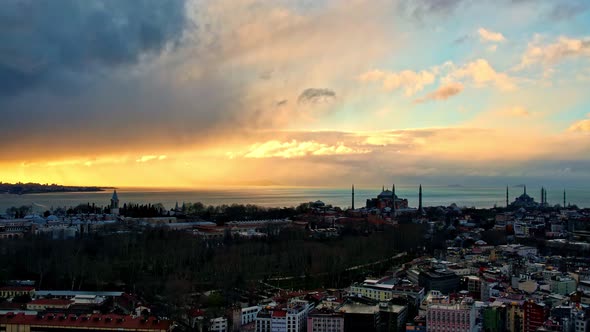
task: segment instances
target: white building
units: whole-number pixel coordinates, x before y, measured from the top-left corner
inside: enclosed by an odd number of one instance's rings
[[[255,321],[258,313],[261,309],[261,307],[259,306],[251,306],[253,307],[249,307],[243,308],[241,310],[241,325],[245,325]]]
[[[379,301],[387,301],[394,297],[394,295],[408,295],[416,297],[417,303],[421,302],[424,297],[424,289],[425,288],[413,285],[397,285],[382,283],[377,280],[367,279],[363,283],[353,284],[350,288],[350,293],[358,295]]]
[[[258,332],[270,332],[271,330],[271,312],[265,310],[258,312],[258,313],[256,317],[255,331]]]
[[[302,332],[306,330],[306,323],[308,314],[311,309],[313,309],[313,305],[306,301],[297,300],[290,303],[287,307],[278,309],[268,309],[259,311],[256,317],[256,332]]]
[[[428,305],[426,315],[426,326],[428,332],[446,332],[450,331],[459,332],[469,332],[474,331],[475,327],[476,314],[476,310],[473,299],[469,298],[465,298],[459,302],[447,302],[433,303]]]
[[[581,311],[576,311],[574,314],[573,325],[574,323],[574,332],[583,332],[587,331],[587,327],[590,326],[590,318],[589,318]]]
[[[227,332],[228,330],[228,322],[227,318],[223,317],[219,317],[210,320],[210,324],[209,331],[214,332]]]

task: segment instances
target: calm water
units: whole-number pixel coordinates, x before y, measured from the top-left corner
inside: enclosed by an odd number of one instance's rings
[[[230,204],[235,203],[277,207],[290,206],[295,206],[303,202],[321,200],[328,204],[343,207],[351,206],[350,188],[327,188],[257,187],[253,188],[202,190],[172,189],[147,189],[119,188],[118,192],[121,203],[161,203],[168,208],[173,208],[176,202],[201,202],[207,205]],[[423,186],[423,201],[425,206],[448,205],[455,203],[460,206],[472,206],[484,208],[492,207],[495,203],[499,206],[505,206],[505,187],[449,186]],[[82,203],[94,203],[98,205],[108,205],[112,192],[106,191],[95,193],[63,193],[16,195],[0,194],[0,214],[11,206],[32,205],[37,213],[53,207],[66,207],[75,206]],[[582,207],[590,207],[590,187],[585,188],[567,188],[567,201]],[[408,199],[410,206],[416,207],[418,203],[418,186],[398,186],[395,193],[400,197]],[[380,193],[381,187],[375,188],[355,188],[355,207],[364,206],[367,198],[375,197]],[[548,188],[547,200],[551,204],[561,204],[563,200],[563,188]],[[527,187],[527,193],[539,200],[540,188],[534,187]],[[510,191],[510,202],[516,196],[521,194],[523,189],[519,187],[512,187]]]

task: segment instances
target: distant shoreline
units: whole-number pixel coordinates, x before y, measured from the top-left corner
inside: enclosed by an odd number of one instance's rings
[[[111,187],[85,186],[66,186],[54,184],[22,183],[11,184],[9,183],[0,183],[0,193],[4,194],[21,196],[19,195],[54,193],[69,193],[92,192],[100,192],[117,188]]]

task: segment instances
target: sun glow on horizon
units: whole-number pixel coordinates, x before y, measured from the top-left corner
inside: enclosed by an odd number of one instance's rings
[[[84,4],[70,8],[57,1],[46,5],[57,12],[68,10],[73,20],[55,22],[35,16],[30,17],[14,4],[0,6],[0,16],[25,24],[31,29],[6,29],[0,32],[11,52],[0,57],[0,142],[0,180],[8,182],[53,182],[62,184],[155,187],[276,186],[344,185],[348,183],[380,183],[382,178],[442,177],[450,179],[508,177],[552,177],[584,182],[590,179],[590,130],[588,84],[590,80],[590,10],[574,12],[565,3],[552,1],[492,3],[453,1],[430,5],[429,0],[292,2],[225,0],[210,2],[182,0],[129,8],[118,2],[108,11]],[[105,25],[80,24],[98,15],[105,15]],[[148,31],[141,30],[144,16],[154,18]],[[101,36],[101,43],[89,42],[87,36]]]

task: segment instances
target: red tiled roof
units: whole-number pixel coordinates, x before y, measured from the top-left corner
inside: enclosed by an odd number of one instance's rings
[[[35,289],[35,288],[31,286],[2,286],[4,287],[0,287],[0,291],[27,291],[27,292],[36,290]]]
[[[42,298],[44,299],[37,299],[32,301],[26,304],[41,305],[67,305],[72,303],[73,302],[69,300],[59,299],[48,299]]]
[[[153,317],[147,319],[139,318],[134,318],[131,316],[109,315],[101,315],[97,314],[77,316],[61,314],[40,316],[20,314],[12,315],[10,313],[5,315],[0,315],[0,324],[30,325],[31,326],[56,326],[66,328],[104,328],[123,329],[162,330],[168,330],[173,322],[166,320],[158,320]]]
[[[199,309],[191,309],[189,312],[189,316],[194,317],[200,317],[205,315],[204,311]]]
[[[20,303],[6,302],[2,302],[4,303],[0,303],[0,310],[14,309],[21,310],[23,307],[24,309],[24,304]]]
[[[287,313],[286,311],[282,310],[276,310],[278,311],[273,311],[272,316],[273,317],[286,317]]]

